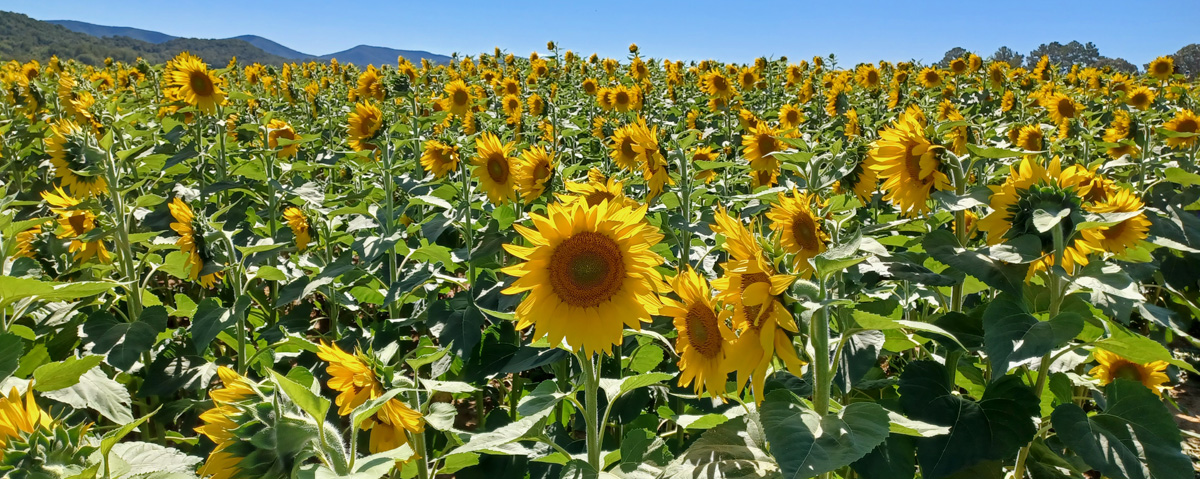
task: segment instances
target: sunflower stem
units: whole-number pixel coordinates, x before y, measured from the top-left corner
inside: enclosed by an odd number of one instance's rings
[[[421,433],[411,433],[412,437],[413,446],[416,456],[418,479],[429,479],[429,464],[426,458],[428,456],[426,448],[425,436],[422,431]],[[421,411],[420,393],[414,390],[407,394],[411,408],[416,411]]]
[[[821,307],[813,312],[810,322],[810,338],[814,352],[814,379],[813,410],[823,417],[828,412],[831,392],[832,371],[830,370],[829,337],[829,324],[825,309]],[[820,280],[823,285],[824,280]]]
[[[1053,227],[1052,234],[1054,249],[1054,263],[1048,270],[1051,303],[1049,307],[1049,315],[1051,319],[1059,314],[1063,298],[1063,291],[1062,278],[1055,272],[1055,268],[1062,267],[1065,245],[1063,227],[1061,223]],[[1034,395],[1040,399],[1048,379],[1050,366],[1056,357],[1052,353],[1048,353],[1041,358],[1037,373],[1034,388]],[[1033,443],[1046,430],[1043,429],[1026,445],[1019,452],[1013,474],[1013,479],[1023,479],[1025,473],[1027,460]]]
[[[601,460],[600,427],[598,413],[598,399],[599,379],[598,370],[593,363],[593,358],[581,351],[578,356],[585,384],[585,408],[586,446],[589,464],[597,472],[601,471]]]

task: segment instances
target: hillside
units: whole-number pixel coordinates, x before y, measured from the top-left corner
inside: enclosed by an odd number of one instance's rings
[[[215,67],[222,67],[235,55],[241,62],[257,62],[265,64],[281,64],[287,62],[285,58],[268,53],[245,41],[236,39],[216,40],[174,38],[161,43],[153,43],[125,36],[99,37],[73,31],[63,26],[36,20],[22,14],[0,11],[0,60],[15,59],[23,62],[32,59],[43,61],[55,55],[63,59],[74,59],[81,62],[95,65],[102,64],[105,58],[126,62],[133,62],[140,57],[151,63],[163,63],[183,51],[188,51],[201,57]]]
[[[314,58],[315,55],[300,52],[287,47],[271,40],[255,35],[242,35],[231,39],[243,40],[268,53],[290,59],[303,60]]]
[[[119,27],[98,25],[72,20],[47,20],[44,22],[62,26],[72,31],[86,34],[97,37],[113,37],[122,36],[157,44],[166,42],[177,37],[159,32],[129,27]]]
[[[425,51],[412,51],[365,45],[358,46],[336,53],[320,56],[321,61],[335,58],[342,63],[353,63],[357,65],[373,64],[377,65],[388,64],[395,64],[400,56],[407,58],[411,62],[419,64],[422,58],[435,63],[447,63],[452,59],[448,56],[435,54]]]

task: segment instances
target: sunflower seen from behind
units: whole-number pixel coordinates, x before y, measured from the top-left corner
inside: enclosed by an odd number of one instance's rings
[[[650,249],[664,238],[659,230],[645,221],[646,207],[633,208],[607,200],[591,207],[586,201],[551,204],[544,215],[530,214],[533,228],[513,225],[529,246],[505,244],[505,250],[520,259],[521,263],[501,269],[505,273],[517,278],[504,294],[527,294],[516,308],[517,329],[534,328],[533,339],[547,338],[552,345],[559,345],[565,340],[572,351],[581,351],[590,356],[598,353],[611,354],[613,347],[622,341],[624,326],[639,330],[642,322],[650,322],[661,306],[656,293],[663,289],[662,280],[654,268],[664,263],[664,259]]]
[[[50,135],[44,140],[46,151],[54,168],[54,173],[64,188],[73,195],[84,198],[97,197],[107,192],[108,184],[102,173],[104,154],[92,143],[89,134],[71,120],[61,119],[50,124]]]
[[[494,134],[490,132],[485,132],[476,139],[476,155],[472,161],[473,169],[472,174],[492,204],[499,205],[516,198],[515,176],[512,171],[516,160],[511,155],[515,142],[504,143]]]
[[[26,390],[23,399],[16,387],[12,387],[6,396],[0,396],[0,449],[5,446],[14,439],[18,439],[39,429],[48,429],[52,426],[53,422],[50,416],[38,406],[33,395],[34,388],[30,385]]]
[[[680,359],[677,363],[679,369],[678,386],[683,387],[691,385],[699,397],[707,393],[714,399],[725,393],[727,376],[729,371],[725,356],[734,339],[733,331],[718,317],[718,307],[707,279],[703,275],[688,267],[675,276],[671,282],[672,290],[678,299],[663,295],[660,314],[671,318],[678,334],[674,345]]]

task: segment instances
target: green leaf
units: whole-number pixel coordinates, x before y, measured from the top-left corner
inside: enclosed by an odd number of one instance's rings
[[[933,334],[944,337],[965,348],[952,333],[932,323],[927,323],[918,321],[904,320],[895,320],[860,309],[852,309],[852,316],[861,328],[869,330],[889,330],[910,329]]]
[[[78,383],[81,376],[99,364],[104,359],[97,355],[91,355],[80,358],[70,357],[63,361],[42,365],[33,372],[35,389],[40,392],[49,392],[69,387]]]
[[[428,319],[430,323],[430,328],[438,337],[439,343],[448,348],[455,354],[461,357],[470,357],[482,338],[482,329],[487,320],[483,313],[467,299],[455,299],[433,302],[428,311]]]
[[[871,402],[858,402],[850,404],[840,411],[822,416],[812,410],[793,401],[794,395],[786,391],[776,391],[768,395],[761,410],[767,440],[771,446],[771,452],[778,463],[784,478],[793,479],[810,478],[848,465],[861,458],[884,442],[889,433],[889,415],[882,406]]]
[[[1025,153],[1022,151],[1012,150],[993,147],[981,147],[967,142],[967,148],[971,154],[982,158],[995,159],[1012,158],[1019,157]]]
[[[1036,432],[1034,418],[1040,415],[1039,400],[1018,376],[1007,375],[989,384],[978,402],[957,394],[957,388],[951,385],[944,365],[932,361],[918,361],[906,365],[901,377],[899,389],[901,406],[910,418],[937,425],[950,427],[950,432],[945,435],[917,439],[918,459],[925,479],[942,479],[984,461],[1005,459],[1016,453],[1018,449],[1032,440]]]
[[[912,479],[915,475],[916,468],[915,455],[915,438],[892,434],[885,441],[861,459],[851,465],[854,471],[865,479]]]
[[[142,424],[159,411],[161,407],[150,413],[109,432],[102,437],[100,448],[101,453],[106,459],[113,446],[127,435]]]
[[[1040,321],[1031,314],[1027,305],[1023,300],[1008,293],[1002,293],[989,304],[983,316],[985,350],[994,370],[993,380],[1000,378],[1011,369],[1030,359],[1041,357],[1076,337],[1083,329],[1083,318],[1075,312],[1064,312],[1047,321]]]
[[[672,374],[657,372],[630,376],[620,379],[613,379],[605,378],[601,379],[601,387],[610,403],[624,394],[639,388],[658,384],[674,377]]]
[[[1077,404],[1069,403],[1058,406],[1050,416],[1059,440],[1104,476],[1116,479],[1190,479],[1194,477],[1191,461],[1181,451],[1181,435],[1171,415],[1160,398],[1139,382],[1119,378],[1106,387],[1106,409],[1089,417]]]
[[[1129,331],[1122,327],[1115,324],[1111,326],[1112,335],[1098,342],[1096,346],[1100,348],[1119,355],[1133,362],[1144,364],[1156,361],[1163,361],[1193,372],[1197,372],[1189,363],[1177,359],[1161,344],[1145,336]]]
[[[319,424],[323,422],[330,407],[330,401],[314,393],[306,387],[273,370],[270,371],[276,383],[285,394],[298,406],[307,413]]]
[[[190,328],[195,348],[198,354],[203,354],[210,344],[220,333],[237,324],[237,319],[249,305],[249,296],[241,296],[233,309],[222,307],[215,298],[207,298],[199,303]]]
[[[540,383],[528,394],[521,398],[518,404],[517,411],[522,416],[528,416],[537,414],[551,409],[561,400],[567,395],[558,391],[554,380],[545,380]]]
[[[663,479],[751,479],[776,479],[782,477],[779,467],[765,451],[766,439],[756,413],[750,413],[717,426],[705,432],[673,461],[668,466],[663,473]]]
[[[663,349],[653,344],[645,344],[637,349],[629,359],[628,367],[632,371],[639,374],[650,372],[655,368],[664,360],[665,356]]]
[[[1177,167],[1169,167],[1164,172],[1164,180],[1186,186],[1190,186],[1200,184],[1200,175],[1188,172],[1187,171]]]
[[[0,308],[4,308],[17,301],[27,298],[35,298],[42,301],[72,301],[92,296],[109,291],[120,284],[116,282],[85,281],[64,283],[43,281],[35,279],[6,276],[0,276]]]
[[[111,451],[110,460],[122,462],[120,475],[113,471],[113,477],[120,477],[131,478],[140,476],[147,478],[165,479],[173,477],[194,477],[193,474],[202,458],[188,455],[176,449],[148,442],[125,442],[115,444]]]
[[[515,422],[503,426],[493,431],[471,435],[466,443],[453,450],[456,453],[491,451],[502,451],[506,445],[520,440],[538,436],[542,433],[543,423],[553,408],[547,408],[534,414],[526,416]]]
[[[93,343],[92,352],[106,354],[108,363],[124,371],[129,371],[142,358],[142,354],[153,347],[158,334],[166,329],[167,313],[163,306],[153,306],[144,310],[138,321],[130,322],[122,322],[110,314],[94,314],[84,325],[84,331]]]
[[[988,285],[999,290],[1017,294],[1022,291],[1028,265],[1006,264],[975,251],[965,249],[959,245],[956,237],[947,230],[936,230],[926,235],[922,244],[930,256],[956,270],[976,278]]]
[[[78,382],[71,386],[43,393],[45,397],[67,404],[77,409],[89,408],[98,412],[104,417],[117,424],[122,424],[130,422],[134,419],[130,411],[131,397],[126,387],[112,379],[108,378],[100,369],[93,368],[80,376]]]
[[[0,382],[2,382],[10,376],[17,370],[20,359],[24,351],[24,341],[20,336],[6,332],[0,333]]]

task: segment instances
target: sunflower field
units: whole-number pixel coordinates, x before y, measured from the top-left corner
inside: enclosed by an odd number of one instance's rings
[[[912,62],[839,66],[834,57],[758,59],[750,65],[652,59],[631,44],[627,59],[583,57],[550,43],[544,53],[518,56],[497,50],[440,64],[355,65],[328,63],[214,66],[186,53],[163,65],[107,63],[99,67],[59,58],[0,66],[0,253],[0,476],[45,479],[436,478],[1035,478],[1188,479],[1196,476],[1175,416],[1195,380],[1200,312],[1200,83],[1175,72],[1171,57],[1160,57],[1139,75],[1041,61],[1032,71],[968,54],[943,68]]]

